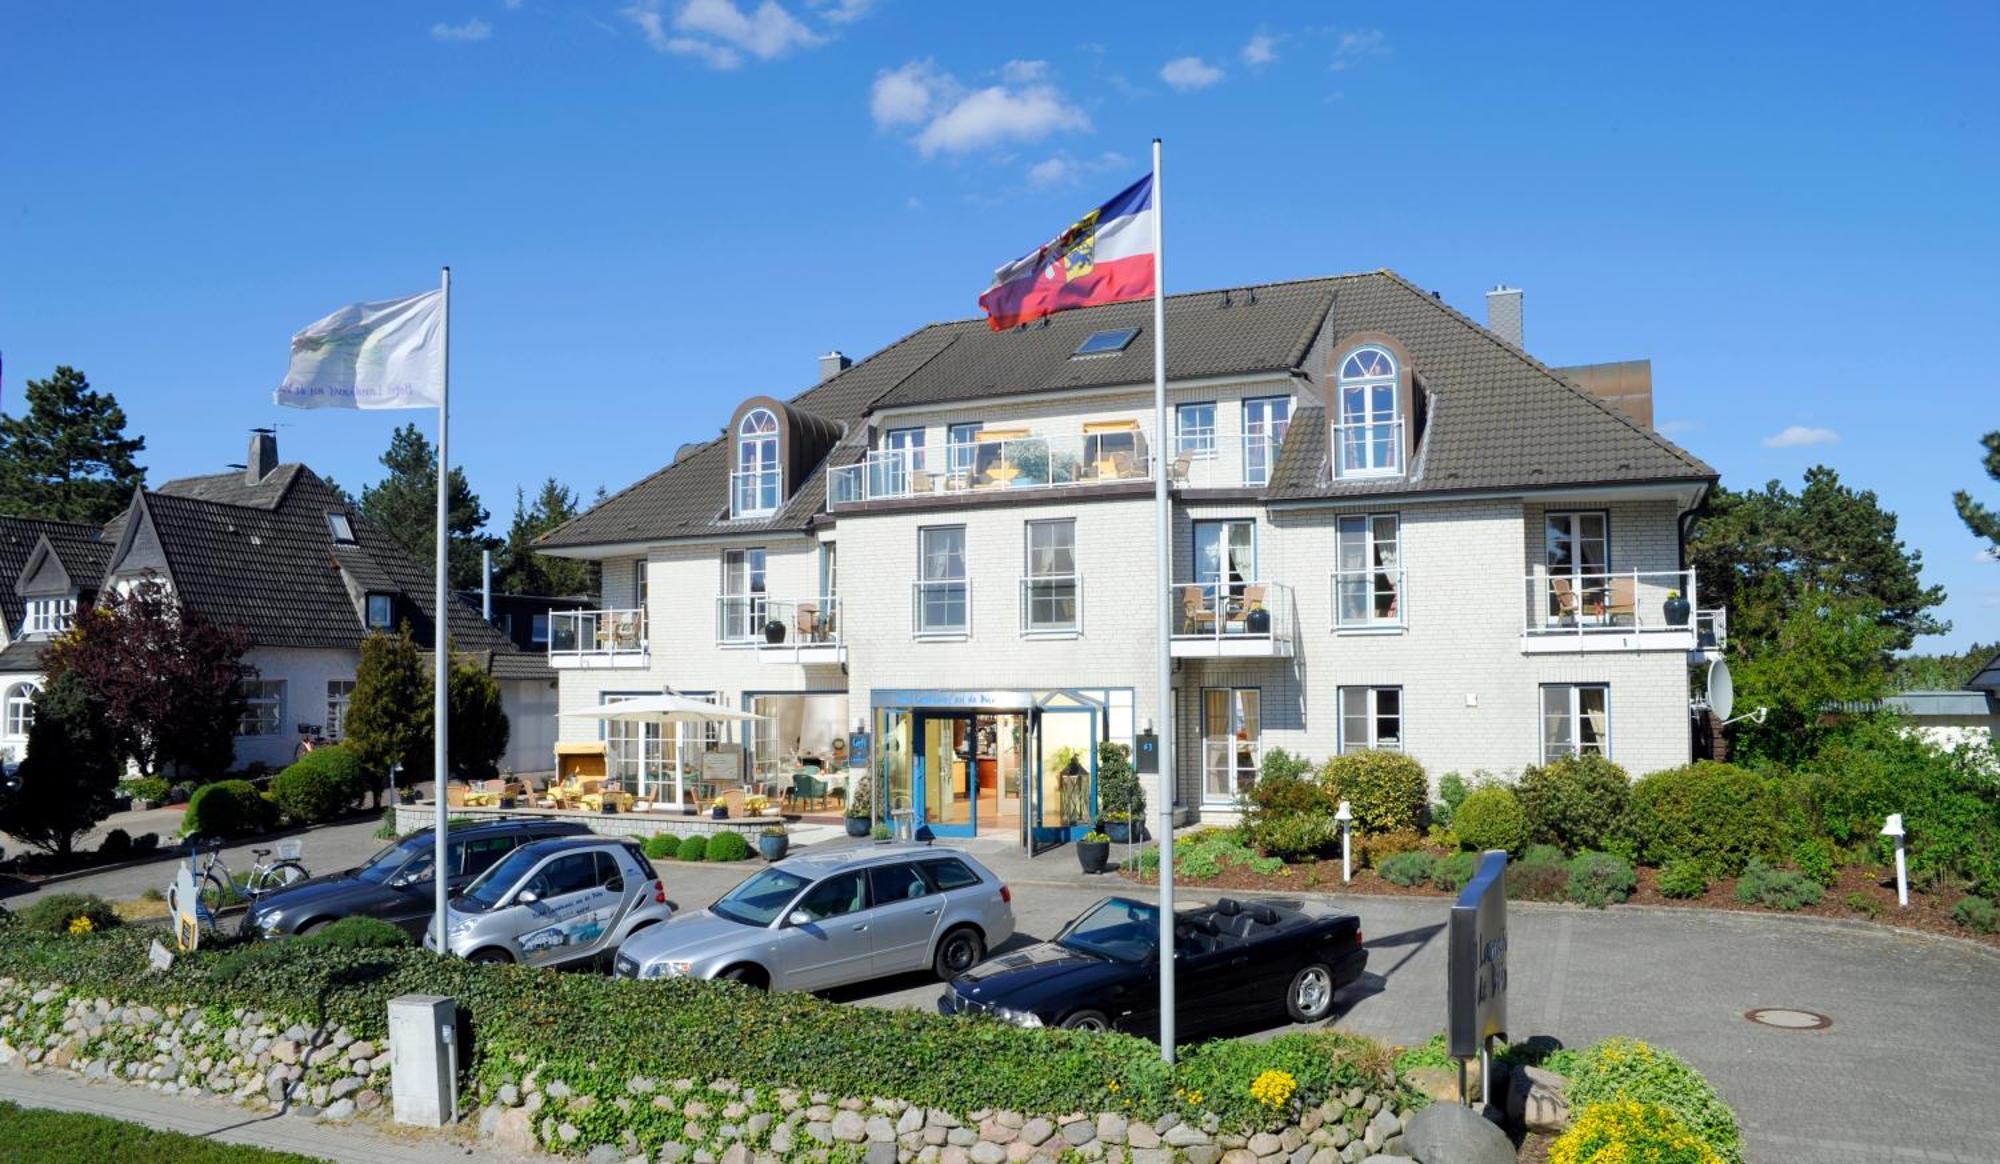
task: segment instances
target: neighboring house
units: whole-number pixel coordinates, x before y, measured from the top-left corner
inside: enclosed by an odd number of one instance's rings
[[[366,632],[410,624],[417,641],[428,649],[434,638],[432,570],[413,561],[393,539],[355,513],[348,501],[302,464],[279,464],[274,436],[261,431],[252,437],[248,467],[238,472],[181,479],[135,493],[131,506],[92,543],[70,534],[78,549],[69,554],[49,538],[80,593],[127,587],[151,576],[167,584],[186,607],[213,621],[240,627],[253,643],[245,658],[259,673],[245,684],[246,703],[236,747],[236,763],[282,766],[292,761],[303,737],[316,732],[339,739]],[[448,611],[454,650],[475,660],[499,681],[512,732],[502,765],[521,772],[552,767],[554,675],[542,653],[523,651],[479,617],[478,607],[457,599]],[[40,593],[54,578],[32,553],[19,574],[16,591]],[[15,685],[41,679],[24,672],[0,681]],[[95,566],[87,581],[76,576],[84,564]]]
[[[1908,691],[1889,696],[1883,701],[1885,705],[1907,717],[1910,725],[1926,741],[1938,747],[1951,748],[1964,744],[1984,744],[2000,740],[2000,655],[1996,655],[1960,689]]]
[[[593,609],[599,604],[596,598],[583,595],[558,596],[494,593],[488,595],[476,590],[458,591],[459,599],[483,610],[490,608],[489,622],[520,649],[539,654],[545,653],[549,645],[553,614]]]
[[[1635,773],[1686,763],[1690,753],[1689,666],[1721,641],[1722,612],[1701,610],[1681,553],[1684,521],[1714,483],[1714,470],[1650,429],[1650,367],[1640,363],[1558,371],[1520,350],[1518,291],[1490,296],[1503,337],[1389,271],[1177,295],[1167,298],[1169,431],[1155,431],[1150,302],[1075,310],[1002,333],[975,319],[923,327],[858,364],[824,356],[819,384],[788,400],[754,395],[735,408],[720,439],[684,448],[674,462],[542,538],[541,552],[602,562],[604,610],[557,617],[551,648],[565,710],[668,686],[769,715],[740,745],[749,771],[780,774],[805,762],[843,762],[842,734],[865,726],[891,802],[941,834],[1002,833],[1035,845],[1073,838],[1100,810],[1091,773],[1096,742],[1129,742],[1160,719],[1156,656],[1162,598],[1168,602],[1176,744],[1171,796],[1194,816],[1230,818],[1272,747],[1319,759],[1340,751],[1405,750],[1431,773],[1511,772],[1563,753],[1603,752]],[[565,739],[609,737],[614,770],[650,783],[714,744],[569,719]],[[1154,474],[1170,479],[1173,577],[1156,577]]]
[[[0,645],[0,733],[0,757],[12,762],[25,754],[27,733],[33,722],[33,698],[42,685],[41,655],[50,640],[70,627],[76,608],[93,603],[111,548],[98,526],[29,518],[0,517]]]

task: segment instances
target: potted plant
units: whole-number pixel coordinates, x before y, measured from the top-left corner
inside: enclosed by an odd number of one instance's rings
[[[1146,800],[1131,759],[1131,748],[1125,744],[1107,741],[1100,744],[1098,750],[1098,795],[1102,826],[1113,842],[1122,843],[1143,839]]]
[[[762,829],[757,840],[760,853],[767,862],[775,862],[784,858],[787,854],[789,843],[789,832],[784,825],[773,825]]]
[[[729,819],[729,811],[727,805],[718,801],[711,806],[710,815],[712,819]]]
[[[1109,836],[1100,832],[1093,831],[1085,834],[1077,843],[1076,850],[1083,873],[1089,874],[1102,874],[1109,859],[1111,841]]]
[[[764,634],[768,644],[782,644],[786,635],[786,625],[782,622],[774,619],[766,622],[764,629]]]
[[[1691,606],[1687,599],[1677,590],[1670,590],[1663,604],[1663,612],[1668,625],[1674,627],[1684,627],[1688,625],[1691,611]]]
[[[769,798],[762,794],[750,794],[744,798],[744,811],[746,816],[761,816],[766,815],[769,809]]]
[[[853,794],[847,803],[844,812],[846,834],[851,837],[858,838],[870,836],[872,811],[872,794],[865,780],[857,783]]]
[[[1254,635],[1264,635],[1270,633],[1271,617],[1269,612],[1261,602],[1255,602],[1251,606],[1246,615],[1245,623],[1247,632]]]
[[[872,830],[872,837],[878,843],[887,843],[892,837],[892,831],[888,823],[877,823]]]

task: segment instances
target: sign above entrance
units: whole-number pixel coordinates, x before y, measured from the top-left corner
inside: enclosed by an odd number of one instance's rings
[[[940,690],[918,689],[876,689],[871,694],[871,705],[877,708],[930,708],[1011,711],[1025,710],[1036,705],[1034,693],[1018,690]]]

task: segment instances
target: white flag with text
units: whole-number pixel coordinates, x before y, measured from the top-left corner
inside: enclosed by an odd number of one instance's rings
[[[394,409],[439,406],[442,397],[445,313],[442,289],[399,299],[350,304],[315,322],[293,335],[288,373],[274,395],[277,404],[300,408]]]

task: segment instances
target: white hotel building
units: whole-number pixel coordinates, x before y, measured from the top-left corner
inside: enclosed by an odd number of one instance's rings
[[[1074,838],[1096,815],[1093,746],[1163,722],[1156,659],[1160,586],[1169,587],[1175,770],[1166,782],[1188,818],[1228,817],[1274,746],[1317,759],[1348,749],[1402,749],[1436,777],[1448,771],[1509,773],[1565,751],[1601,751],[1637,774],[1690,759],[1689,668],[1720,644],[1723,613],[1702,609],[1681,551],[1684,520],[1716,479],[1713,469],[1651,430],[1650,369],[1641,364],[1552,369],[1520,349],[1518,291],[1489,296],[1499,332],[1482,327],[1394,273],[1383,272],[1174,295],[1167,300],[1170,432],[1155,432],[1150,302],[1078,310],[999,334],[978,320],[929,325],[856,364],[829,355],[818,383],[788,400],[754,395],[735,408],[724,432],[542,539],[541,551],[603,563],[603,611],[557,615],[550,645],[564,711],[668,687],[769,715],[746,739],[665,740],[579,718],[561,721],[565,740],[609,739],[613,773],[651,785],[676,761],[751,775],[847,764],[846,734],[861,726],[891,803],[940,835],[1007,834],[1035,847]],[[1155,576],[1154,473],[1171,485],[1173,577]],[[1055,761],[1065,747],[1082,755],[1085,775]],[[1162,778],[1144,777],[1156,812]]]

